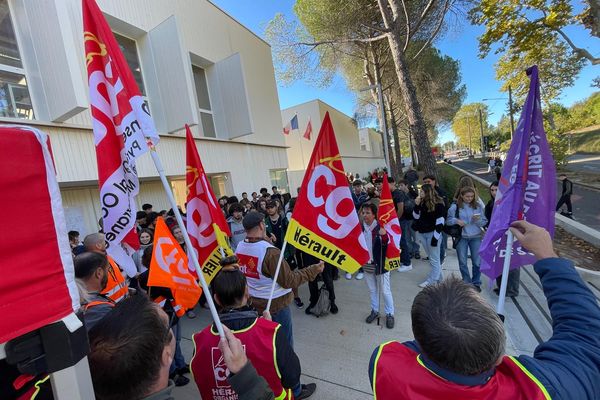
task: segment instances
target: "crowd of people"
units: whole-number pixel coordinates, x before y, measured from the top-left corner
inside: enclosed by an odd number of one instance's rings
[[[141,248],[132,256],[139,274],[127,278],[107,255],[103,232],[87,235],[81,244],[78,232],[69,232],[77,281],[81,291],[84,323],[90,339],[89,363],[97,399],[173,399],[173,387],[188,384],[190,371],[203,399],[306,399],[316,392],[316,384],[301,383],[302,365],[294,349],[293,320],[290,306],[304,307],[297,288],[307,282],[311,293],[305,314],[312,314],[322,294],[318,283],[322,279],[332,315],[339,311],[333,282],[338,279],[338,269],[290,246],[286,246],[270,309],[266,307],[290,217],[297,200],[273,187],[270,193],[266,188],[241,198],[223,197],[218,201],[231,230],[230,244],[236,255],[221,259],[222,268],[212,281],[208,295],[214,299],[227,338],[220,340],[215,323],[193,335],[195,351],[188,365],[181,351],[180,319],[186,311],[178,309],[168,288],[147,287],[156,219],[162,216],[176,239],[186,251],[181,229],[170,211],[154,212],[151,204],[145,204],[136,219]],[[431,270],[419,287],[423,289],[413,302],[411,317],[415,342],[389,342],[375,349],[368,368],[375,397],[383,399],[483,398],[514,399],[571,398],[597,398],[600,394],[600,337],[591,333],[600,330],[600,308],[570,262],[556,257],[547,231],[525,222],[514,223],[511,229],[522,245],[541,260],[535,265],[549,302],[555,334],[537,349],[535,356],[505,357],[505,331],[497,314],[478,293],[482,286],[478,255],[482,237],[491,218],[498,182],[489,185],[491,200],[484,204],[471,177],[463,176],[450,197],[440,187],[435,176],[424,176],[419,185],[419,174],[411,168],[400,181],[388,177],[402,230],[400,274],[413,270],[412,259],[420,259],[422,247]],[[354,276],[346,273],[346,279],[366,280],[371,309],[365,320],[369,324],[380,317],[380,290],[383,297],[386,328],[394,328],[394,304],[389,272],[382,267],[389,235],[376,221],[383,176],[375,172],[368,183],[349,175],[352,198],[360,219],[370,259]],[[457,253],[461,279],[441,275],[449,239]],[[507,296],[518,296],[519,278],[518,269],[509,274]],[[187,310],[189,318],[194,318],[193,310]]]

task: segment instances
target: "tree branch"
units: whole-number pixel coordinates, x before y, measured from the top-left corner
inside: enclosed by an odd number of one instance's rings
[[[367,25],[363,23],[360,24],[360,25],[366,28],[371,29],[378,32],[383,33],[388,33],[392,31],[389,29],[377,27],[378,26]]]
[[[419,29],[425,19],[431,10],[433,5],[436,1],[437,0],[430,0],[423,11],[413,30],[414,33],[418,32]],[[443,15],[445,15],[447,8],[443,11]],[[407,41],[409,40],[408,38]]]
[[[544,23],[544,27],[545,26],[553,31],[557,32],[567,43],[577,55],[590,61],[594,65],[600,65],[600,58],[593,56],[588,50],[581,48],[577,47],[574,43],[560,28],[556,28],[548,25]]]
[[[406,24],[406,35],[405,44],[403,48],[403,52],[406,52],[407,49],[409,44],[410,37],[412,36],[407,8],[404,0],[402,0],[402,5],[404,12]]]
[[[425,43],[412,59],[412,61],[416,60],[423,50],[428,47],[439,33],[443,24],[447,10],[449,9],[450,3],[451,0],[446,0],[445,7],[444,5],[444,10],[441,15],[438,24],[435,29],[435,30]]]
[[[314,42],[308,43],[310,42],[298,42],[297,44],[299,45],[316,47],[322,45],[328,44],[333,45],[333,44],[350,43],[370,43],[378,41],[387,38],[388,33],[382,34],[374,37],[368,38],[341,39],[329,40],[320,41]]]

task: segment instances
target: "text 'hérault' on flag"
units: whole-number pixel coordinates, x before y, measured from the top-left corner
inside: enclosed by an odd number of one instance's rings
[[[530,87],[515,134],[504,165],[496,197],[490,225],[481,245],[480,254],[482,262],[481,271],[492,279],[501,274],[506,251],[507,237],[506,233],[511,223],[517,220],[525,220],[531,223],[546,228],[552,237],[554,233],[554,219],[556,199],[556,173],[554,160],[544,130],[537,65],[527,70],[530,79]],[[524,249],[516,240],[513,244],[510,268],[515,269],[535,262],[535,257]]]
[[[385,229],[390,239],[386,249],[385,261],[384,266],[386,270],[391,271],[399,268],[401,264],[400,259],[400,255],[401,249],[400,244],[402,232],[397,214],[395,208],[389,184],[387,178],[387,174],[384,173],[382,190],[381,192],[377,218],[378,218],[379,225]]]
[[[303,181],[285,238],[288,242],[297,248],[339,268],[352,273],[369,260],[369,254],[354,205],[329,115],[326,113],[308,166]]]
[[[83,0],[84,43],[90,96],[90,103],[97,160],[103,225],[108,253],[131,278],[138,272],[129,253],[140,246],[135,227],[136,206],[135,197],[139,191],[139,183],[135,163],[136,159],[148,151],[149,147],[158,143],[159,138],[149,111],[117,42],[101,11],[94,0]]]
[[[186,161],[187,213],[186,226],[194,250],[198,255],[198,260],[203,272],[206,282],[210,283],[221,267],[220,260],[223,255],[227,256],[233,254],[229,246],[227,238],[232,235],[222,212],[217,205],[217,201],[209,184],[190,129],[186,124]],[[195,267],[190,266],[191,274],[196,275]]]
[[[161,287],[170,288],[175,305],[174,308],[180,307],[185,310],[193,308],[199,300],[202,290],[198,285],[195,278],[190,272],[188,265],[188,257],[173,236],[163,219],[159,217],[156,223],[153,246],[153,251],[148,278],[148,287]]]

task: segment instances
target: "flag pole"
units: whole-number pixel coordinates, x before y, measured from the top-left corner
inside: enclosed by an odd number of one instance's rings
[[[224,331],[207,284],[198,261],[196,252],[190,240],[187,230],[183,221],[175,200],[170,186],[168,182],[160,159],[156,151],[155,147],[151,146],[150,153],[170,203],[176,219],[183,234],[185,243],[188,250],[188,255],[192,262],[196,270],[210,310],[213,320],[221,338],[225,338]]]
[[[287,244],[287,240],[284,240],[278,261],[277,266],[273,280],[269,297],[266,307],[265,311],[270,311],[270,307],[271,305],[274,292],[281,266],[284,256],[285,251]]]
[[[497,312],[500,316],[503,321],[504,319],[504,310],[506,295],[508,279],[512,254],[512,250],[514,238],[513,232],[509,229],[507,232],[507,240],[506,249],[503,267],[501,283],[499,293],[499,297],[497,307]]]

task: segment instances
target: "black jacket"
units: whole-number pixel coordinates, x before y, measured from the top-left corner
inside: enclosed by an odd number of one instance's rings
[[[379,234],[380,226],[378,222],[372,232],[372,240],[373,246],[372,250],[374,261],[375,266],[376,264],[375,273],[376,275],[380,275],[388,271],[384,270],[385,257],[389,240],[388,235],[380,236]],[[364,224],[361,225],[363,232],[365,231]]]

